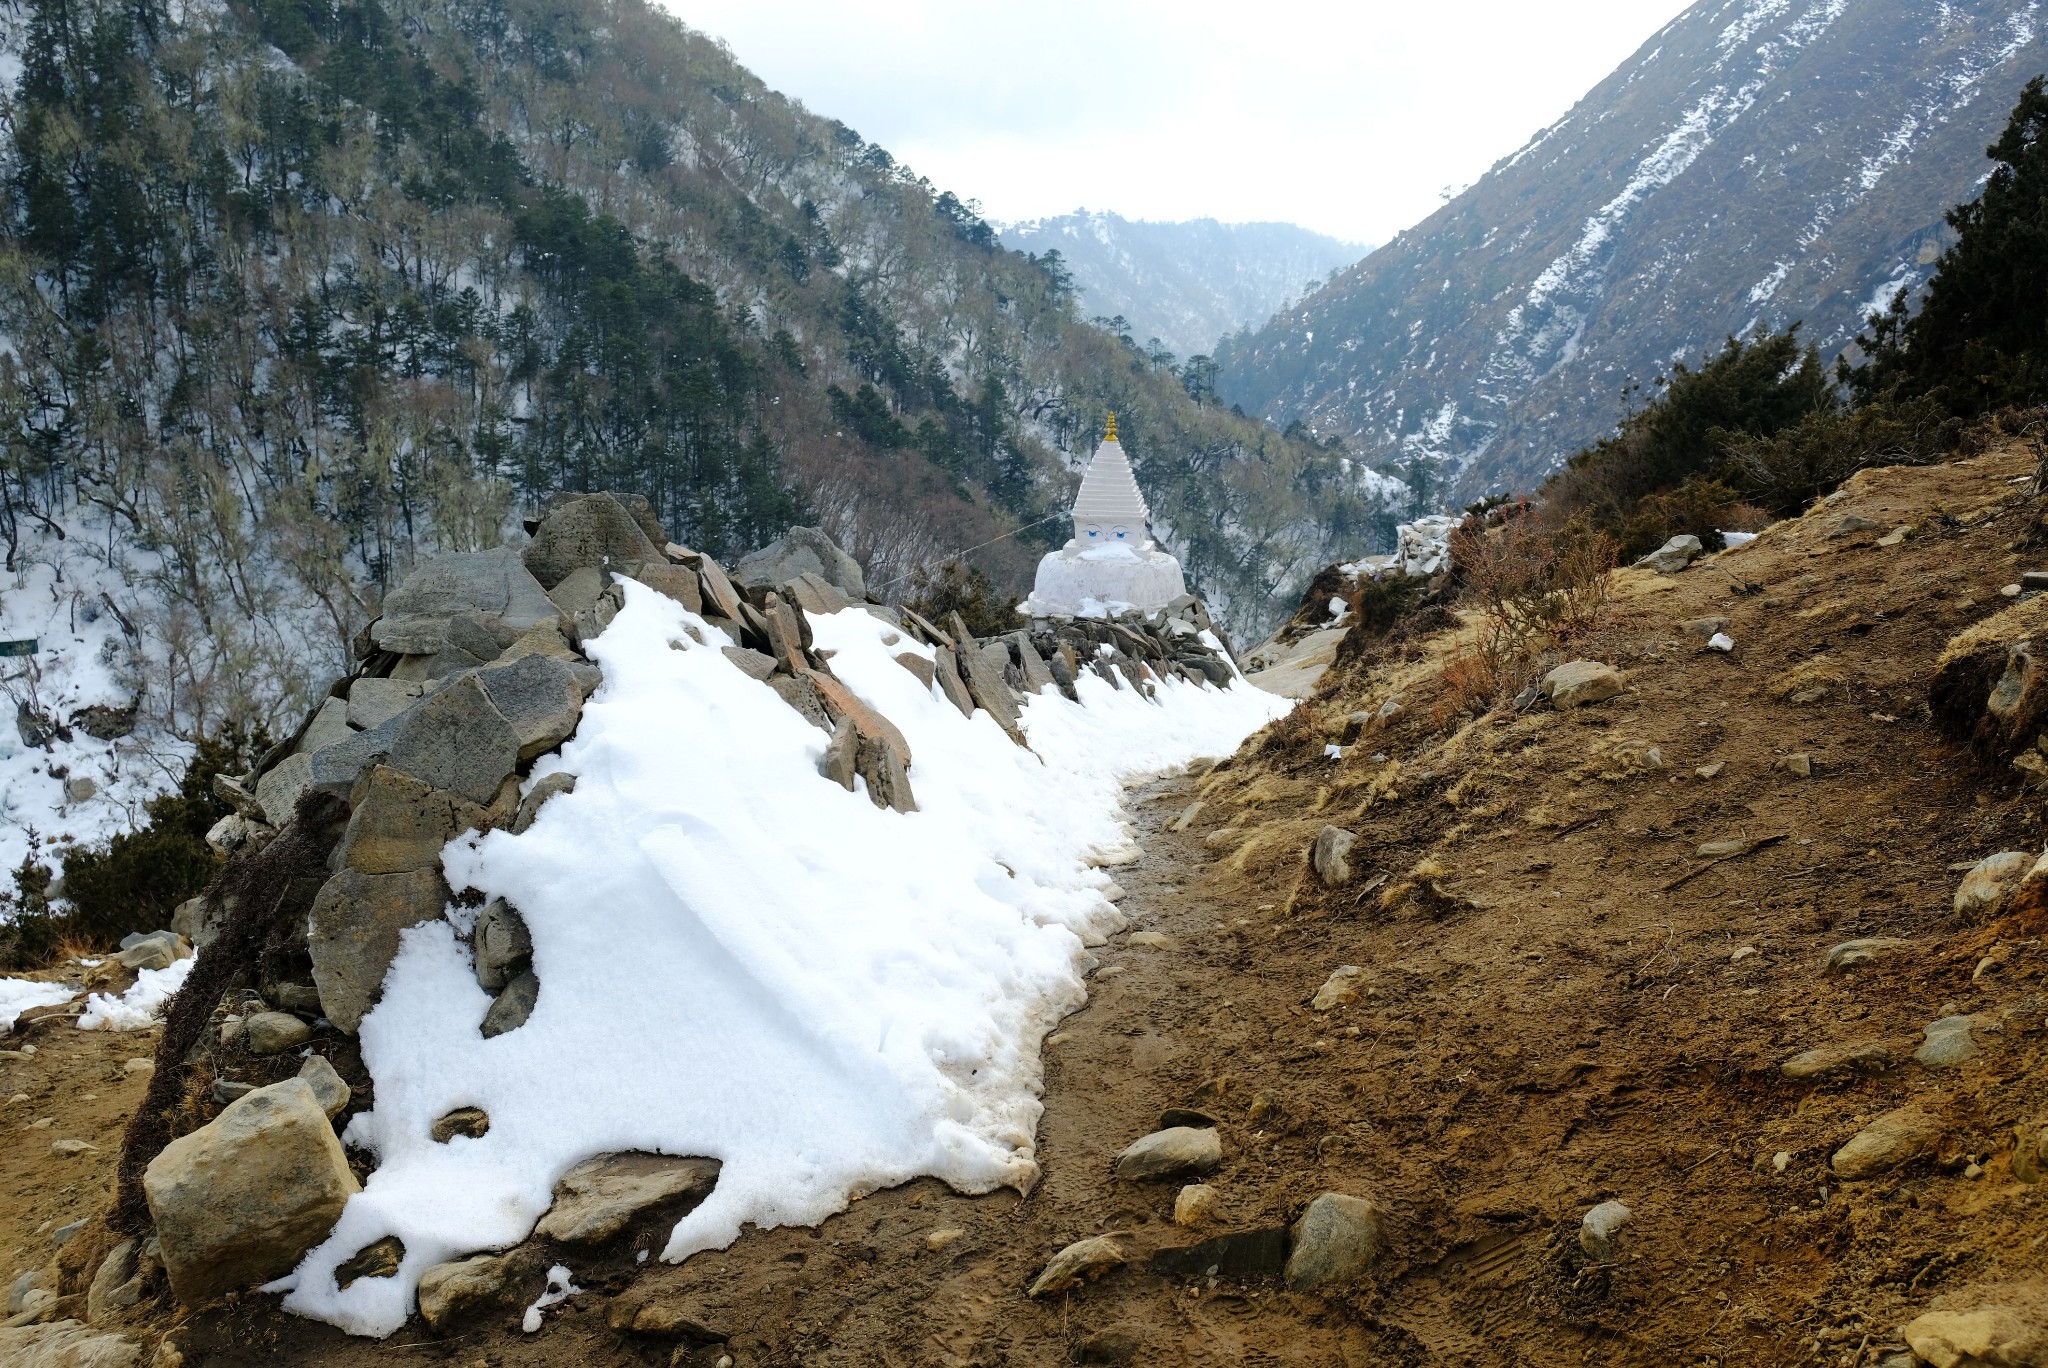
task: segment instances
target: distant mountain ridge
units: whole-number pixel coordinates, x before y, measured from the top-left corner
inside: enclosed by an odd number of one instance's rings
[[[1282,222],[1226,224],[1210,218],[1179,222],[1132,221],[1111,212],[1081,211],[998,228],[1004,246],[1039,255],[1057,249],[1072,274],[1084,315],[1124,318],[1135,341],[1156,338],[1180,357],[1212,353],[1220,339],[1245,327],[1263,325],[1277,310],[1320,284],[1333,269],[1352,264],[1371,249]]]
[[[1988,167],[1983,155],[2026,79],[2048,65],[2041,0],[1961,0],[1929,6],[1898,0],[1702,0],[1665,27],[1571,111],[1450,203],[1252,335],[1231,339],[1218,351],[1220,395],[1276,422],[1302,421],[1319,436],[1339,435],[1366,461],[1434,460],[1448,468],[1460,496],[1529,485],[1616,424],[1627,383],[1650,383],[1674,360],[1696,359],[1723,339],[1804,321],[1804,334],[1830,358],[1899,292],[1923,284],[1944,241],[1943,211],[1972,196]]]

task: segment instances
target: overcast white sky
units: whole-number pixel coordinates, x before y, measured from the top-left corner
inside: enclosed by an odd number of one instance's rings
[[[1008,222],[1089,207],[1143,219],[1287,220],[1354,241],[1381,241],[1435,209],[1444,188],[1466,184],[1568,108],[1688,3],[1684,0],[1354,0],[1351,4],[1280,0],[1225,5],[1208,0],[1043,0],[1023,6],[936,0],[662,0],[690,26],[727,40],[737,57],[773,86],[881,144],[940,187],[980,201],[987,216]]]

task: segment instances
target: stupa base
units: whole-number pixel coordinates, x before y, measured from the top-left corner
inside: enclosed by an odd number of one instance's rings
[[[1150,547],[1141,552],[1124,545],[1078,550],[1071,546],[1045,555],[1039,564],[1033,591],[1021,607],[1030,616],[1113,617],[1133,610],[1154,616],[1187,592],[1178,559]]]

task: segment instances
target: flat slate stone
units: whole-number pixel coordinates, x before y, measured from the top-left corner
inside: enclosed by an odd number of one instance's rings
[[[395,722],[386,764],[480,804],[489,804],[520,761],[521,736],[493,704],[481,683],[473,676],[446,687]],[[517,669],[523,661],[506,669]]]
[[[721,1167],[717,1160],[633,1152],[600,1155],[571,1168],[556,1185],[553,1204],[535,1229],[544,1238],[578,1244],[600,1244],[620,1234],[642,1215],[680,1216],[711,1192]]]
[[[573,733],[579,721],[584,696],[567,664],[540,654],[530,654],[507,664],[480,670],[476,678],[495,709],[509,723],[518,740],[518,760],[526,761],[557,747]]]

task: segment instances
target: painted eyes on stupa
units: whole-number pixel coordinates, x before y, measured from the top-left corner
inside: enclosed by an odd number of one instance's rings
[[[1126,539],[1128,535],[1127,529],[1120,526],[1113,529],[1116,539]]]

